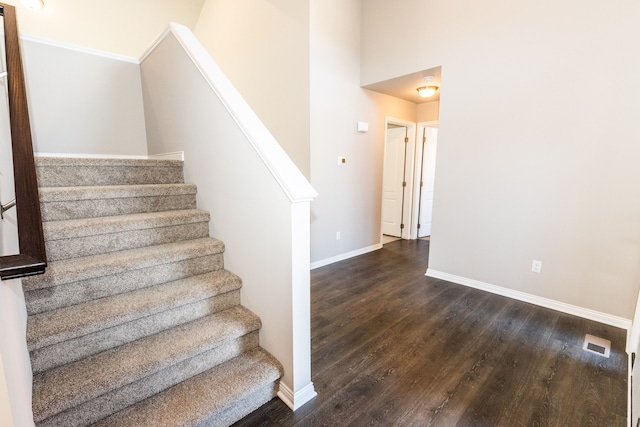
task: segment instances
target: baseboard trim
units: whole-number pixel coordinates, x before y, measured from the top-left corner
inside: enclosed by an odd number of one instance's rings
[[[34,157],[43,157],[66,158],[81,158],[104,159],[148,159],[171,160],[175,160],[184,161],[184,151],[177,151],[179,152],[174,152],[149,155],[122,155],[100,154],[92,154],[48,153],[34,153]]]
[[[313,383],[311,382],[306,386],[297,392],[298,393],[293,393],[290,388],[281,382],[280,381],[279,389],[277,396],[290,408],[295,411],[301,407],[312,399],[317,396],[317,392],[315,391]]]
[[[383,246],[380,242],[380,244],[373,245],[345,253],[321,260],[313,262],[309,265],[311,270],[328,265],[357,256],[377,250],[381,249]]]
[[[179,151],[175,152],[165,153],[149,155],[148,158],[150,159],[171,160],[175,160],[184,161],[184,151]]]
[[[471,279],[431,269],[427,269],[426,276],[444,280],[458,284],[489,292],[536,305],[598,322],[627,330],[631,328],[631,320],[589,309],[534,295]]]
[[[43,157],[66,158],[80,158],[103,159],[147,159],[150,157],[146,155],[121,155],[103,154],[99,154],[63,153],[47,153],[37,152],[39,153],[34,153],[34,157]]]

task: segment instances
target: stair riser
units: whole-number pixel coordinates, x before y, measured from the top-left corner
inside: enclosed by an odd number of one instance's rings
[[[85,218],[92,218],[108,216],[176,210],[195,209],[196,205],[195,194],[181,195],[138,197],[80,200],[41,202],[41,208],[43,221],[55,221]]]
[[[217,254],[182,260],[175,262],[125,272],[117,275],[100,277],[48,288],[25,291],[25,297],[28,314],[34,314],[85,302],[104,297],[147,287],[206,273],[223,268],[223,258],[221,254]]]
[[[194,425],[197,427],[226,427],[231,425],[238,421],[268,402],[277,395],[279,384],[279,380],[266,385],[238,402],[234,405],[221,413]]]
[[[33,372],[37,373],[58,366],[75,361],[114,347],[121,345],[197,319],[236,306],[240,304],[240,291],[236,290],[208,299],[202,300],[116,326],[105,329],[100,329],[96,332],[70,339],[30,352]]]
[[[43,187],[93,186],[116,185],[135,185],[184,183],[182,167],[178,165],[166,167],[156,166],[137,167],[119,166],[75,166],[67,167],[55,166],[38,166],[36,170],[38,179],[38,186]]]
[[[147,398],[161,391],[233,358],[258,346],[258,332],[254,331],[234,340],[204,352],[121,388],[103,395],[43,420],[34,415],[38,427],[87,426],[109,415]]]
[[[209,233],[208,223],[202,223],[184,224],[173,226],[135,230],[92,236],[46,241],[47,257],[49,261],[54,261],[113,252],[117,251],[144,247],[193,239],[208,237]]]

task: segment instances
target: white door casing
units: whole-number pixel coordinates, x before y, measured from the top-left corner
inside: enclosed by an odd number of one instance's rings
[[[382,214],[381,234],[410,239],[409,232],[412,228],[411,221],[411,214],[412,204],[414,163],[413,159],[415,154],[415,123],[387,117],[386,124],[383,175]],[[409,139],[405,144],[405,137]],[[402,182],[407,183],[404,187]],[[403,230],[400,225],[404,224]]]

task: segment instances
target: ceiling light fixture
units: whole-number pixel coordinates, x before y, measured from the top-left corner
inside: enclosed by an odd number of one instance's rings
[[[37,11],[41,10],[44,6],[44,4],[43,0],[20,0],[24,7],[28,9],[33,11]]]
[[[426,87],[421,87],[417,89],[418,93],[422,98],[426,98],[430,97],[434,95],[438,88],[437,86],[424,86]]]
[[[428,85],[434,80],[434,76],[425,76],[424,75],[423,80],[427,85],[428,86],[423,86],[416,89],[419,95],[423,98],[427,98],[433,96],[438,89],[438,86]]]

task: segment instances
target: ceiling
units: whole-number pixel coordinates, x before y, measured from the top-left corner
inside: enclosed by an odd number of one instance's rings
[[[428,85],[441,86],[441,67],[436,67],[387,80],[363,86],[364,88],[399,98],[418,104],[440,100],[440,89],[432,97],[426,98],[419,97],[416,88],[427,85],[422,78],[425,76],[434,76],[433,81]]]

